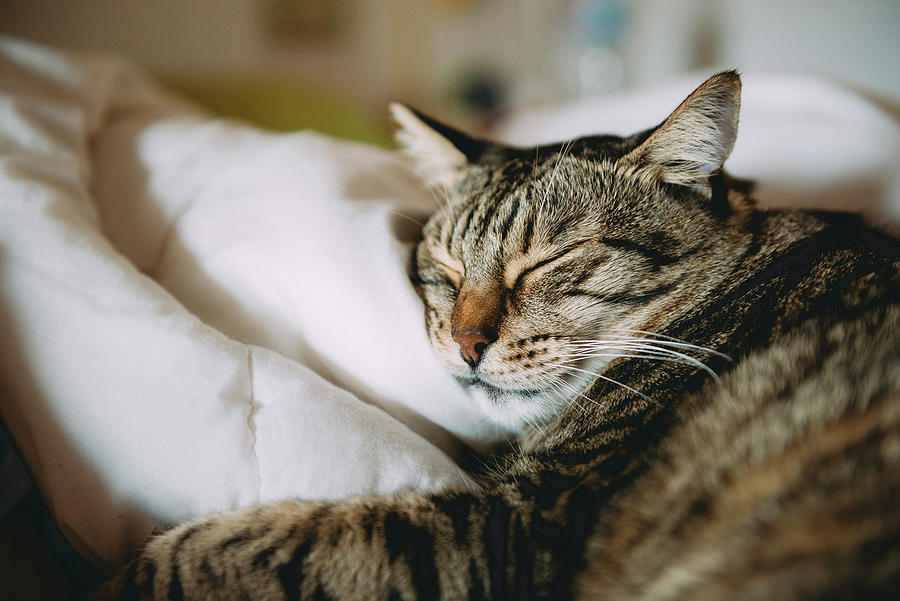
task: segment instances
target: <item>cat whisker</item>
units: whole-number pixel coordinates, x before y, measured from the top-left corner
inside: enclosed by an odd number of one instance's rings
[[[681,351],[675,349],[681,347],[671,348],[644,340],[635,339],[629,340],[619,339],[621,340],[598,341],[585,344],[583,343],[574,343],[565,345],[568,349],[586,351],[612,349],[637,350],[645,350],[657,353],[680,357],[694,361],[698,361],[697,359]]]
[[[708,347],[704,347],[692,344],[680,339],[675,338],[654,332],[641,330],[620,328],[612,328],[613,331],[625,332],[634,334],[635,333],[657,338],[654,342],[665,344],[672,344],[705,352],[733,361],[732,357]],[[645,340],[645,338],[632,338],[638,340]]]
[[[599,407],[603,406],[599,402],[583,394],[582,390],[570,383],[563,382],[562,383],[569,392],[569,394],[573,394],[576,395],[571,398],[571,402],[577,402],[576,398],[580,397],[586,400],[590,403]],[[578,402],[579,409],[580,407],[585,414],[588,411]]]
[[[676,357],[674,358],[669,356],[648,354],[629,354],[622,353],[618,354],[588,354],[577,356],[573,355],[569,356],[576,360],[581,361],[596,357],[609,357],[610,359],[621,358],[633,358],[664,362],[694,367],[702,370],[709,374],[716,382],[721,381],[717,373],[706,365],[699,361],[691,358],[684,359]]]
[[[643,339],[610,338],[610,339],[586,341],[565,342],[565,348],[584,349],[625,348],[645,348],[664,353],[676,353],[696,349],[682,349],[682,347],[677,345],[665,345],[664,342],[659,343],[655,341]]]
[[[580,340],[568,341],[566,345],[567,349],[585,352],[616,349],[632,351],[648,352],[677,358],[703,369],[718,381],[718,375],[705,362],[679,351],[686,350],[707,353],[732,361],[730,357],[712,349],[664,337],[666,339],[651,339],[613,335],[608,338],[593,340]]]
[[[582,351],[577,353],[566,353],[562,355],[565,359],[580,360],[595,358],[608,358],[612,359],[619,358],[633,358],[665,361],[680,364],[691,365],[698,366],[695,362],[677,358],[673,358],[664,354],[617,352],[601,353],[586,351]]]
[[[542,437],[546,436],[546,431],[542,427],[537,421],[529,417],[522,417],[522,424],[526,430],[527,429],[537,431]]]
[[[584,414],[588,413],[587,408],[579,402],[577,397],[580,396],[595,404],[600,404],[584,395],[574,386],[558,376],[554,376],[548,384],[562,399],[566,399],[567,403],[573,404]]]
[[[618,353],[597,353],[589,351],[583,351],[578,354],[569,354],[568,356],[578,360],[588,359],[594,357],[609,357],[614,359],[619,357],[639,359],[645,359],[657,361],[664,361],[681,365],[688,365],[701,369],[707,373],[717,382],[719,381],[719,375],[709,366],[698,359],[679,353],[672,351],[670,353],[654,352],[643,349],[627,348]],[[615,350],[613,346],[604,350]],[[639,350],[643,353],[634,353],[635,350]]]
[[[447,184],[441,181],[430,183],[422,183],[419,187],[418,192],[424,191],[429,193],[438,206],[445,205],[449,205],[451,200],[450,190]],[[427,179],[420,170],[413,165],[397,156],[387,156],[385,161],[415,176],[416,179],[420,181]]]
[[[541,437],[546,437],[547,433],[545,429],[542,425],[537,418],[527,418],[525,421],[525,425],[529,428],[535,430],[540,433]]]
[[[602,374],[578,368],[565,364],[549,363],[543,363],[545,365],[588,375],[601,379],[621,387],[639,396],[648,402],[655,404],[659,404],[658,402],[645,394],[625,384]]]
[[[406,219],[416,224],[421,227],[424,227],[424,223],[413,217],[409,215],[396,210],[393,210],[389,213]]]
[[[576,386],[571,382],[568,382],[559,376],[555,376],[561,388],[568,391],[569,394],[575,394],[583,398],[589,402],[594,404],[598,404],[596,400],[590,398],[581,393],[581,389]]]
[[[576,397],[572,396],[573,390],[569,387],[564,384],[566,384],[562,379],[557,377],[552,381],[547,383],[560,398],[567,399],[569,403],[575,404],[583,414],[587,412],[585,407],[579,403]]]
[[[556,177],[560,163],[567,153],[571,145],[575,138],[573,138],[566,141],[561,148],[559,152],[552,172],[549,180],[544,190],[544,193],[541,200],[541,208],[544,208],[551,189]]]
[[[641,342],[657,344],[696,350],[722,355],[715,350],[676,340],[666,339],[657,339],[644,337],[628,336],[616,334],[608,334],[600,339],[577,339],[570,341],[573,343],[589,343],[610,341]]]

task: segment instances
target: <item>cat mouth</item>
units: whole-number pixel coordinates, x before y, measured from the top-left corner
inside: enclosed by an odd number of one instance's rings
[[[475,374],[470,376],[456,376],[457,381],[469,388],[473,388],[484,392],[493,401],[500,401],[512,396],[523,398],[535,397],[542,394],[544,391],[539,389],[517,388],[502,388],[490,383]]]

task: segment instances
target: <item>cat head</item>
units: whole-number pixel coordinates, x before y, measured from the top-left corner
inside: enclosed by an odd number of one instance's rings
[[[629,137],[593,136],[535,148],[514,148],[474,138],[400,105],[391,106],[400,127],[397,138],[412,156],[426,181],[444,193],[447,203],[428,220],[414,257],[414,280],[426,306],[426,331],[440,359],[493,418],[511,428],[547,419],[578,398],[582,389],[615,357],[638,353],[640,332],[656,331],[727,272],[728,257],[736,254],[739,223],[749,211],[749,201],[732,187],[721,169],[735,142],[740,102],[740,77],[729,71],[710,78],[682,102],[659,126]]]

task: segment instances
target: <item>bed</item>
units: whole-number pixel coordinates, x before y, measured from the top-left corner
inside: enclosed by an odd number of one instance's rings
[[[119,565],[155,529],[207,513],[288,497],[332,499],[413,489],[432,491],[472,485],[455,460],[469,448],[484,452],[511,434],[486,418],[436,362],[422,328],[422,307],[406,276],[410,250],[422,222],[441,200],[424,187],[402,153],[340,140],[309,131],[278,135],[208,114],[161,89],[141,71],[121,59],[60,51],[5,37],[0,48],[0,416],[56,526],[80,558],[100,573]],[[807,76],[745,73],[741,134],[728,168],[736,175],[758,180],[761,203],[861,210],[889,222],[900,216],[900,127],[895,117],[868,99],[831,82]],[[656,124],[702,76],[618,96],[516,111],[497,131],[498,137],[522,144],[602,131],[625,133]],[[22,493],[4,483],[7,498]]]

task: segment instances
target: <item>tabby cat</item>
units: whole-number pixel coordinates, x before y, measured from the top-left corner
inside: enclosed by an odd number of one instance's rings
[[[730,71],[708,79],[658,127],[629,137],[600,136],[523,150],[476,140],[398,105],[399,137],[430,181],[446,190],[449,201],[428,221],[414,257],[414,280],[425,302],[427,334],[447,367],[499,421],[525,430],[517,451],[494,458],[480,478],[480,490],[323,502],[284,501],[193,521],[152,539],[140,556],[97,593],[96,599],[413,600],[546,599],[661,600],[896,598],[900,580],[900,244],[848,215],[754,209],[748,187],[720,170],[736,139],[741,79]]]

